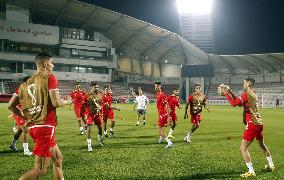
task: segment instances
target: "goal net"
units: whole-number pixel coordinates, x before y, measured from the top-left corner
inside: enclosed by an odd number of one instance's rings
[[[277,99],[279,102],[278,108],[279,107],[284,107],[284,94],[263,94],[258,98],[260,98],[259,100],[260,104],[259,107],[266,108],[275,108],[277,103]]]

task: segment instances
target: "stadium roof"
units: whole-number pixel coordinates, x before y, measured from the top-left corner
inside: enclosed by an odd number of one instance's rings
[[[270,72],[276,72],[277,70],[284,69],[284,53],[268,53],[264,54],[258,54],[236,55],[219,55],[209,54],[209,59],[210,63],[214,69],[215,72],[223,72],[224,68],[228,73],[233,73],[233,74],[239,69],[248,70],[251,72],[255,73],[259,73],[264,70]]]
[[[174,33],[134,18],[100,7],[75,0],[50,0],[46,1],[28,0],[12,0],[8,3],[30,9],[31,15],[33,23],[36,23],[52,25],[77,28],[88,30],[94,30],[100,32],[113,41],[113,47],[117,48],[117,53],[123,57],[132,57],[135,59],[146,60],[151,60],[157,62],[167,60],[168,63],[177,64],[208,64],[208,58],[206,53],[194,46],[178,35]]]
[[[177,64],[212,64],[215,72],[224,72],[233,73],[238,69],[248,69],[252,72],[259,72],[265,70],[272,72],[280,69],[284,69],[284,53],[255,54],[243,55],[219,55],[207,54],[187,41],[183,38],[176,34],[156,26],[128,16],[90,4],[75,0],[50,0],[46,1],[30,0],[11,0],[7,3],[30,9],[30,14],[32,18],[32,22],[36,23],[77,28],[81,29],[98,31],[102,33],[107,37],[113,41],[113,47],[117,48],[117,52],[121,57],[125,57],[142,60],[150,60],[163,63],[166,59],[168,63]]]

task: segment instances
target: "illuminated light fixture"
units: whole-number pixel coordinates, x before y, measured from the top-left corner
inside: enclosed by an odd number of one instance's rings
[[[167,59],[163,62],[167,63],[169,61]]]
[[[212,7],[214,0],[176,0],[176,2],[179,14],[210,14],[212,10]]]

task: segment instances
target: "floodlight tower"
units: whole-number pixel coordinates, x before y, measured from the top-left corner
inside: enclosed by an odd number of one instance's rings
[[[212,22],[211,13],[213,2],[213,0],[176,0],[179,16],[181,30],[182,36],[194,45],[201,49],[207,53],[214,53],[214,38]]]

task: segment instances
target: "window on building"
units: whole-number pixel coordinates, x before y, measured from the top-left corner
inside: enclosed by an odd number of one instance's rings
[[[94,73],[103,74],[108,74],[108,69],[106,68],[101,67],[98,67],[94,68]]]
[[[11,72],[11,70],[10,63],[6,62],[1,62],[0,65],[0,72]]]
[[[23,63],[21,62],[17,62],[17,73],[23,73]]]
[[[71,67],[71,72],[78,72],[78,67]]]
[[[55,71],[66,72],[70,72],[70,67],[66,65],[56,64],[53,70]]]
[[[4,11],[6,10],[5,3],[6,5],[5,0],[0,0],[0,12],[6,12]]]
[[[24,65],[24,69],[34,70],[34,63],[29,63],[25,62]]]
[[[92,68],[90,67],[88,68],[86,68],[86,72],[88,73],[92,73]]]
[[[94,39],[94,32],[92,31],[86,31],[85,34],[85,40],[93,41]]]
[[[84,67],[80,67],[78,68],[79,72],[80,73],[86,73],[86,68]]]

